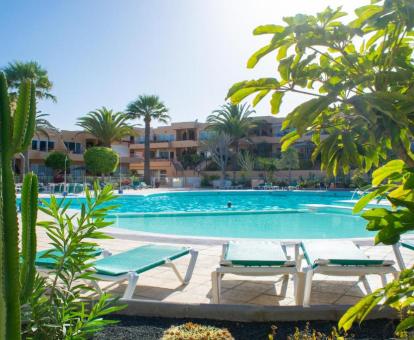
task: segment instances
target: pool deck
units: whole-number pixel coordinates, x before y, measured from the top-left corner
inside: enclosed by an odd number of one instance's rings
[[[163,267],[156,268],[140,275],[133,299],[184,304],[211,304],[211,272],[218,265],[222,247],[217,242],[188,244],[192,240],[185,242],[186,246],[191,246],[200,252],[198,258],[192,279],[188,285],[181,285],[171,269]],[[266,306],[295,306],[292,278],[287,283],[283,281],[283,277],[240,277],[233,275],[227,275],[223,277],[222,288],[222,304],[237,305]],[[366,292],[362,284],[357,277],[335,277],[316,274],[313,282],[311,300],[311,305],[348,305],[356,303]],[[123,237],[109,240],[99,240],[100,246],[115,254],[150,242],[148,241],[130,240]],[[363,251],[372,258],[396,260],[391,246],[362,246]],[[50,248],[49,241],[43,229],[38,226],[38,250]],[[414,251],[402,249],[402,254],[407,265],[411,267],[414,263]],[[189,256],[174,261],[182,274],[186,270]],[[381,282],[378,276],[368,275],[368,280],[373,290],[381,286]],[[111,288],[109,292],[120,295],[124,290],[125,284]],[[158,242],[179,244],[177,240],[159,238]],[[43,220],[47,217],[39,211],[39,220]],[[106,283],[102,281],[101,286],[105,289]],[[293,248],[288,250],[293,257]],[[387,279],[392,280],[391,275]]]

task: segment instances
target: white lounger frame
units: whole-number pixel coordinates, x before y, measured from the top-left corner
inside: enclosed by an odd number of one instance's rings
[[[383,286],[387,285],[386,274],[392,274],[396,279],[398,276],[398,271],[392,264],[376,265],[343,265],[319,264],[314,268],[310,265],[302,269],[305,274],[305,276],[303,299],[303,307],[310,307],[311,292],[312,288],[313,275],[317,273],[320,274],[332,276],[357,276],[364,286],[364,287],[368,294],[372,292],[369,284],[366,275],[379,275]]]
[[[231,265],[221,265],[214,269],[211,274],[212,286],[212,297],[213,303],[219,304],[221,296],[221,280],[225,274],[231,274],[243,276],[271,276],[282,275],[288,278],[289,275],[292,275],[294,280],[294,292],[297,305],[298,304],[302,304],[303,281],[303,277],[298,271],[298,264],[297,260],[299,252],[299,244],[295,244],[295,259],[296,265],[292,266],[245,266],[239,265],[235,266]],[[224,257],[229,243],[225,243],[222,248],[221,263],[224,261]],[[281,244],[286,257],[286,244]]]
[[[133,271],[126,273],[121,275],[115,276],[99,274],[95,274],[94,276],[97,280],[108,281],[114,282],[106,288],[108,288],[120,283],[128,279],[128,284],[122,297],[122,299],[131,299],[137,286],[137,282],[139,278],[139,274]],[[165,259],[165,263],[156,267],[167,267],[172,269],[176,275],[178,279],[182,284],[187,285],[191,279],[193,274],[198,255],[198,251],[191,249],[189,251],[190,257],[190,261],[188,265],[186,273],[184,279],[171,259]],[[99,294],[102,294],[102,291],[99,286],[96,280],[92,283],[94,287],[98,290]]]
[[[99,274],[94,274],[93,276],[96,280],[90,280],[90,284],[95,288],[101,296],[103,292],[98,283],[99,280],[105,281],[109,281],[114,282],[105,288],[106,289],[123,282],[127,280],[128,284],[121,299],[131,299],[133,295],[136,288],[138,279],[140,274],[133,271],[126,273],[121,275],[115,276]],[[191,279],[193,274],[198,255],[198,251],[191,249],[189,251],[190,259],[184,279],[181,274],[171,259],[165,259],[165,263],[161,265],[153,268],[162,267],[160,266],[171,268],[174,272],[179,280],[182,284],[187,285]],[[39,272],[48,273],[52,270],[40,267],[36,267]],[[104,250],[102,253],[103,257],[111,256],[110,252]],[[184,255],[179,257],[180,258],[186,255]]]
[[[402,246],[400,242],[397,243],[393,245],[392,245],[395,256],[400,269],[403,270],[407,269],[406,268],[406,267],[403,257],[401,253],[400,247]]]

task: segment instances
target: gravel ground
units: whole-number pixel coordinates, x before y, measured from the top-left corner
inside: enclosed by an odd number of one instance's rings
[[[196,319],[153,318],[134,316],[111,316],[111,319],[120,321],[117,325],[108,327],[103,332],[96,334],[93,339],[98,340],[107,340],[111,339],[124,340],[128,339],[151,340],[159,340],[166,329],[173,325],[178,325],[190,321],[202,324],[206,324],[226,328],[229,330],[236,340],[258,340],[262,339],[267,340],[271,325],[276,325],[278,328],[276,339],[285,339],[290,334],[294,333],[295,326],[304,329],[306,322],[292,322],[256,323],[236,322]],[[354,339],[391,339],[395,326],[395,322],[384,319],[365,321],[361,327],[354,327],[350,334],[354,334]],[[324,333],[329,334],[336,323],[324,321],[311,321],[310,327]]]

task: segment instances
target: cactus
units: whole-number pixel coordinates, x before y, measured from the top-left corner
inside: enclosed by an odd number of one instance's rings
[[[35,229],[37,217],[38,183],[37,176],[32,173],[30,173],[25,176],[22,190],[21,210],[22,226],[22,242],[21,240],[22,248],[22,263],[20,273],[21,290],[20,297],[20,301],[23,305],[28,299],[33,289],[34,280],[36,271],[34,263],[35,263],[36,251],[36,236]]]
[[[22,277],[25,289],[21,290],[18,238],[18,228],[14,179],[12,164],[14,154],[24,151],[28,147],[34,133],[36,110],[35,88],[29,81],[23,82],[20,87],[19,94],[14,112],[12,116],[7,87],[7,81],[4,74],[0,72],[0,340],[19,340],[21,336],[20,311],[20,299],[22,293],[22,300],[29,295],[32,283],[28,282],[34,278],[34,262],[35,242],[34,221],[36,217],[37,199],[37,191],[32,188],[38,183],[33,174],[26,180],[25,195],[31,193],[30,199],[26,196],[22,198],[25,208],[22,226],[23,234],[23,254]]]

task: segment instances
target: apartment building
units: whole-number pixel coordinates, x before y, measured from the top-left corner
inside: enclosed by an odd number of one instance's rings
[[[207,128],[207,124],[196,121],[190,122],[179,122],[166,126],[162,126],[151,129],[150,136],[151,174],[153,178],[180,177],[188,175],[197,175],[196,171],[184,168],[182,160],[188,154],[198,154],[203,158],[207,154],[203,145],[211,133]],[[47,134],[37,133],[33,139],[29,152],[30,168],[40,176],[52,176],[52,171],[44,165],[44,161],[47,156],[48,152],[55,151],[67,152],[71,162],[70,173],[73,178],[80,179],[85,175],[85,168],[83,160],[83,153],[87,148],[98,144],[96,138],[92,135],[83,131],[68,131],[64,130],[59,132],[51,131]],[[257,126],[246,140],[241,142],[241,148],[248,149],[258,156],[267,157],[280,155],[281,139],[288,131],[281,131],[283,119],[272,116],[256,117]],[[144,169],[144,128],[136,128],[136,136],[131,136],[119,143],[111,146],[120,156],[121,162],[121,173],[126,174],[132,172],[142,176]],[[310,139],[311,135],[307,135],[300,139],[295,145],[299,152],[301,162],[305,167],[310,165],[310,157],[314,146]],[[16,157],[15,168],[17,174],[21,173],[24,160],[20,157]],[[201,171],[208,163],[204,163],[196,170]]]

